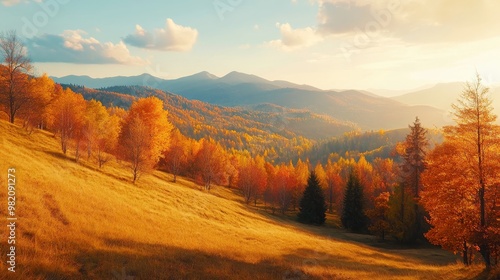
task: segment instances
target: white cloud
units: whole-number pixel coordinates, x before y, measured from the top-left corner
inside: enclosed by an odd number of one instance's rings
[[[295,50],[307,47],[314,45],[322,40],[321,35],[317,34],[316,30],[310,27],[295,29],[288,23],[283,24],[277,23],[276,25],[280,30],[281,35],[281,39],[267,42],[268,45],[284,50],[289,51]]]
[[[86,32],[81,30],[66,30],[60,35],[53,35],[47,34],[29,39],[27,42],[27,46],[30,57],[36,62],[58,62],[84,64],[119,64],[142,65],[148,64],[148,62],[139,57],[131,55],[126,45],[122,41],[116,44],[109,42],[102,43],[92,37],[85,37]]]
[[[136,29],[134,34],[131,34],[124,38],[124,42],[130,45],[141,48],[164,51],[188,51],[192,49],[197,40],[198,32],[196,29],[190,27],[186,27],[176,24],[172,19],[167,18],[165,28],[155,29],[153,33],[147,31],[139,25],[136,25]]]

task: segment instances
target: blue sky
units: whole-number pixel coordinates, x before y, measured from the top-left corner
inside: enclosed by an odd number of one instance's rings
[[[500,10],[500,2],[495,0],[460,1],[446,0],[257,0],[220,0],[148,1],[126,0],[121,1],[33,0],[0,0],[0,17],[2,21],[2,31],[15,30],[25,40],[29,55],[35,63],[38,74],[45,72],[52,76],[62,76],[72,74],[99,77],[148,73],[159,77],[172,79],[204,71],[220,76],[236,71],[258,75],[271,80],[278,79],[313,85],[325,89],[353,88],[358,89],[408,89],[443,82],[471,80],[477,70],[489,84],[500,84],[500,20],[496,13]]]

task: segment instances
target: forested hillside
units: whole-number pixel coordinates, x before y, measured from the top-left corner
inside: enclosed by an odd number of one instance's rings
[[[337,121],[330,117],[312,113],[306,110],[289,109],[273,105],[262,105],[253,109],[223,107],[185,98],[174,94],[155,89],[138,86],[119,86],[96,90],[84,87],[71,85],[64,85],[81,94],[88,100],[93,99],[101,101],[105,106],[116,106],[127,109],[133,101],[144,97],[155,96],[164,101],[165,109],[169,111],[169,119],[184,135],[198,140],[208,137],[213,138],[228,149],[247,150],[253,155],[266,154],[269,159],[276,160],[298,154],[302,154],[306,150],[316,141],[342,135],[346,133],[357,129],[353,124]]]

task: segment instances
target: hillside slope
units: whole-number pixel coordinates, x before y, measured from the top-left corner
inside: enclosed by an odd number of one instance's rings
[[[7,168],[16,168],[17,190],[17,265],[15,274],[7,271],[5,262],[7,233],[5,225],[1,227],[1,246],[0,279],[236,279],[363,279],[472,279],[480,273],[480,267],[465,268],[455,262],[456,258],[438,249],[382,249],[360,243],[372,240],[369,236],[352,235],[333,228],[306,227],[287,219],[278,218],[244,205],[241,197],[231,190],[219,187],[209,194],[190,182],[183,180],[177,184],[169,183],[170,176],[159,172],[143,176],[137,185],[130,184],[130,172],[124,164],[113,161],[98,171],[93,163],[83,162],[78,164],[61,154],[57,140],[49,133],[36,131],[30,136],[16,126],[0,121],[0,186],[0,201],[6,201]],[[6,217],[6,207],[1,206],[0,216]]]

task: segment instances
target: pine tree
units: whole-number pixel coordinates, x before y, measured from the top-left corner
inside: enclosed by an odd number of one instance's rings
[[[320,225],[324,224],[326,217],[325,213],[327,209],[325,202],[324,194],[317,177],[314,171],[312,171],[308,179],[308,183],[306,188],[304,191],[302,199],[300,201],[299,207],[300,211],[298,215],[298,218],[300,222],[309,224]]]
[[[341,219],[342,225],[347,229],[356,232],[361,232],[366,230],[367,220],[364,212],[363,197],[363,187],[360,182],[355,172],[351,171],[347,184],[344,196],[343,209]]]
[[[418,117],[417,116],[413,124],[409,126],[410,132],[407,136],[404,145],[403,162],[401,166],[402,176],[402,183],[400,187],[401,194],[400,196],[404,198],[407,194],[413,197],[413,202],[414,221],[415,225],[410,227],[415,231],[413,233],[405,232],[405,242],[413,242],[420,238],[423,239],[423,233],[427,230],[428,226],[425,219],[426,213],[419,204],[420,194],[422,187],[421,176],[425,169],[427,164],[425,160],[426,156],[426,152],[429,145],[427,137],[427,130],[423,128]],[[402,204],[399,208],[401,212],[399,217],[406,217],[405,208],[407,210],[406,199],[401,199],[399,200]]]
[[[426,151],[429,145],[427,138],[427,130],[421,126],[420,120],[417,116],[412,127],[410,124],[410,133],[408,134],[404,143],[405,150],[403,156],[403,163],[401,167],[403,174],[403,178],[407,185],[411,190],[415,198],[420,198],[420,191],[422,187],[421,179],[421,173],[425,170],[426,164],[425,159],[426,155]]]

